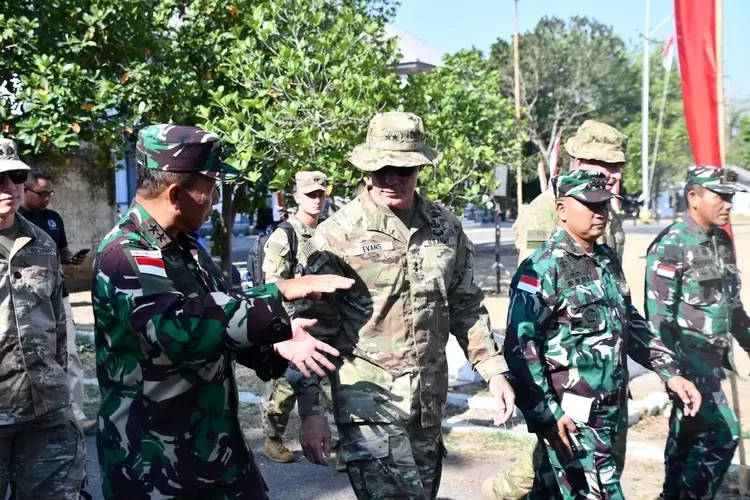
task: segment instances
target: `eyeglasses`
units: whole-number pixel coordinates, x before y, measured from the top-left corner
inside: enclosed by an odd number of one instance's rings
[[[54,195],[55,191],[54,190],[48,191],[36,191],[32,189],[26,187],[26,191],[29,191],[36,194],[37,195],[42,198],[45,199]],[[11,180],[13,180],[12,177]]]
[[[413,175],[417,167],[399,167],[387,166],[373,172],[374,175],[384,176],[388,174],[395,174],[401,177],[409,177]]]
[[[12,170],[0,173],[0,185],[4,184],[6,176],[15,184],[23,184],[27,180],[28,176],[28,170]]]

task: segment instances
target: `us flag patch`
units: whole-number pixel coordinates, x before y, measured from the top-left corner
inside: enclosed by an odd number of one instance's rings
[[[657,275],[668,279],[672,279],[675,277],[676,267],[665,264],[658,264],[656,272]]]
[[[534,294],[538,292],[540,288],[540,280],[536,278],[522,274],[517,285],[517,289],[522,290],[526,292]]]
[[[167,277],[164,263],[162,259],[160,251],[141,251],[135,250],[131,252],[139,272],[140,273],[158,276],[166,278]]]

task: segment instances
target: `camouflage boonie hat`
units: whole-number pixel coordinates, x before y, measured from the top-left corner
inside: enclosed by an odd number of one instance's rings
[[[552,188],[556,198],[567,197],[571,197],[585,203],[601,203],[609,200],[615,196],[607,187],[607,177],[602,173],[580,169],[555,176],[552,180]]]
[[[366,142],[355,147],[348,160],[352,164],[363,171],[372,172],[388,166],[399,167],[415,167],[433,164],[438,155],[437,151],[425,145],[425,134],[421,118],[414,114],[402,112],[386,112],[377,114],[370,120],[368,128]]]
[[[295,177],[296,185],[297,190],[304,194],[307,194],[316,191],[322,190],[327,192],[327,176],[321,172],[317,171],[304,171],[296,173]]]
[[[17,151],[16,143],[12,140],[4,138],[0,138],[0,172],[3,172],[15,170],[30,170],[30,167],[20,160]]]
[[[731,175],[731,179],[725,179],[725,173],[728,177],[733,173],[721,168],[710,166],[693,166],[688,169],[687,184],[697,184],[716,193],[723,194],[734,194],[739,191],[745,191],[737,186],[733,182],[735,175]]]
[[[171,172],[192,173],[198,173],[214,179],[231,180],[239,176],[239,171],[230,165],[220,160],[222,148],[219,136],[196,127],[180,126],[161,124],[145,127],[139,131],[136,152],[137,165],[146,168]]]
[[[627,162],[625,154],[628,137],[614,128],[604,123],[593,120],[586,120],[579,128],[574,136],[568,139],[565,144],[565,149],[571,157],[581,159],[592,160],[615,164]]]

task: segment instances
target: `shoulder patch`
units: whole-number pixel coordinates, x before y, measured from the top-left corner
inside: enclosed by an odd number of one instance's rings
[[[147,274],[167,278],[164,262],[160,250],[129,250],[132,257],[140,274]]]
[[[665,263],[659,263],[657,266],[656,273],[657,275],[668,279],[674,279],[676,272],[676,267]]]
[[[538,277],[527,274],[522,274],[516,286],[517,289],[524,291],[531,294],[535,294],[539,292],[541,285],[541,281]]]

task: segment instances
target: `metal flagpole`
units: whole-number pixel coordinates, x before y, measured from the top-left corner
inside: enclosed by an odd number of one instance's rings
[[[520,84],[519,53],[518,12],[518,0],[514,0],[514,62],[515,84],[515,108],[517,133],[520,135]],[[520,214],[522,205],[522,163],[520,151],[517,160],[516,172],[517,188],[517,218]]]
[[[648,122],[649,118],[649,82],[650,60],[649,56],[650,18],[650,0],[646,0],[643,55],[642,107],[642,138],[641,142],[642,156],[641,160],[642,166],[642,192],[643,198],[640,216],[641,220],[650,220],[649,203],[650,200],[649,187],[648,151],[649,145]]]

